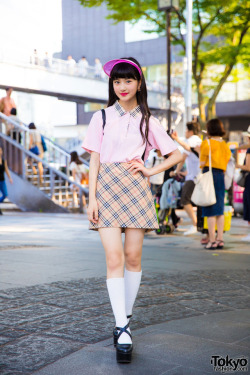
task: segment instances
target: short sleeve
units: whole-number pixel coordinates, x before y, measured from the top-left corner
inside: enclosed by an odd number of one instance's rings
[[[177,149],[177,145],[175,143],[167,133],[164,128],[160,123],[155,117],[151,116],[150,118],[148,139],[151,145],[147,145],[146,159],[147,155],[151,149],[155,149],[160,150],[162,156],[166,155],[176,150]]]
[[[200,151],[200,162],[203,164],[201,165],[205,164],[209,155],[209,148],[208,143],[205,139],[201,144]]]
[[[87,131],[85,138],[83,142],[82,147],[84,149],[88,152],[91,153],[92,151],[100,153],[101,149],[102,140],[103,136],[102,119],[101,111],[98,111],[93,115],[89,125]]]

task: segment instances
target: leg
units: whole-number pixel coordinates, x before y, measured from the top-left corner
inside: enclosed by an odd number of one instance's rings
[[[99,228],[99,232],[101,239],[105,252],[106,257],[107,273],[107,278],[123,278],[124,274],[124,257],[122,240],[121,235],[121,228]]]
[[[223,237],[224,223],[224,215],[221,215],[216,217],[217,221],[217,226],[218,238],[216,238],[220,241],[223,241]]]
[[[124,256],[122,240],[121,235],[121,228],[99,228],[99,232],[103,246],[105,250],[106,257],[107,271],[107,287],[112,307],[113,312],[115,317],[117,327],[122,327],[126,326],[128,322],[126,314],[125,303],[125,298],[124,269]],[[130,344],[132,343],[131,339],[128,334],[124,332],[121,335],[118,340],[118,344]]]
[[[39,177],[41,183],[42,181],[43,183],[43,167],[42,162],[38,162]]]
[[[4,201],[8,194],[7,193],[7,187],[5,181],[0,181],[0,191],[2,194],[2,196],[0,198],[0,203]]]
[[[197,225],[197,219],[195,214],[193,210],[193,208],[191,204],[186,204],[188,205],[184,205],[184,208],[185,210],[192,222],[192,225],[195,226]]]
[[[126,315],[128,316],[132,315],[133,306],[138,292],[141,280],[141,264],[142,248],[145,230],[143,229],[126,228],[125,233],[124,253],[125,255],[125,272],[124,276],[125,282],[125,295],[126,311]]]
[[[206,247],[205,248],[209,249],[213,248],[216,249],[217,247],[215,240],[215,227],[216,219],[214,215],[213,217],[209,217],[207,218],[208,226],[209,237],[209,241]]]

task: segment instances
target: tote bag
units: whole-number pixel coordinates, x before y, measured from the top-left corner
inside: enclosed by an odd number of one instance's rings
[[[195,205],[204,207],[212,205],[216,203],[216,198],[213,179],[211,158],[211,150],[210,143],[209,139],[207,140],[209,147],[209,169],[207,172],[199,174],[195,182],[195,187],[191,197],[191,200]]]

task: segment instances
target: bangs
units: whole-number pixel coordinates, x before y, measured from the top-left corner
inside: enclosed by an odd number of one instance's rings
[[[137,69],[137,68],[132,65],[128,63],[118,63],[112,69],[110,77],[112,81],[116,79],[122,78],[126,79],[131,78],[139,81],[141,78],[140,74]]]

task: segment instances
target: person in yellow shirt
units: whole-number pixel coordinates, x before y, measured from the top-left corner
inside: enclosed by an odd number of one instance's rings
[[[215,118],[208,121],[206,126],[208,138],[210,139],[212,169],[216,199],[216,204],[206,207],[202,207],[202,216],[207,217],[208,221],[209,242],[204,248],[208,250],[221,249],[224,247],[223,237],[224,219],[224,201],[225,191],[224,174],[231,156],[231,152],[228,145],[226,143],[222,138],[225,134],[223,123],[219,119]],[[203,170],[203,173],[207,172],[209,168],[209,145],[206,139],[201,143],[200,152],[200,165]],[[217,240],[215,237],[215,225],[217,221]]]

